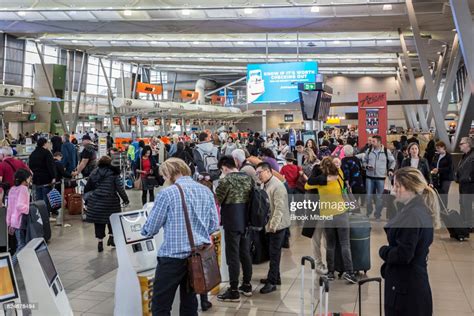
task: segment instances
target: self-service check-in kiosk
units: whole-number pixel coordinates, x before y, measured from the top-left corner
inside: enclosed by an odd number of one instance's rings
[[[9,253],[0,253],[0,316],[19,316],[23,315],[21,308],[17,308],[21,302],[19,290],[16,280],[11,258]]]
[[[148,216],[148,212],[145,206],[144,210],[133,211],[113,214],[110,218],[116,246],[118,262],[118,267],[115,292],[115,299],[114,316],[125,315],[151,315],[151,303],[154,280],[157,263],[157,251],[163,241],[163,229],[156,236],[149,238],[141,235],[141,230]],[[172,307],[173,311],[179,311],[179,294],[178,290]]]
[[[46,243],[43,238],[35,238],[28,243],[17,255],[18,260],[21,270],[29,302],[38,304],[37,308],[32,309],[32,315],[44,316],[55,315],[73,315],[73,313],[68,298],[50,254]]]

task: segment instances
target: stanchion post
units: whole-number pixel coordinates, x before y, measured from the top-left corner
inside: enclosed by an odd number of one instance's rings
[[[64,220],[64,209],[65,205],[64,188],[65,188],[64,181],[66,180],[62,179],[61,180],[60,192],[61,194],[61,207],[58,214],[55,226],[63,226]]]

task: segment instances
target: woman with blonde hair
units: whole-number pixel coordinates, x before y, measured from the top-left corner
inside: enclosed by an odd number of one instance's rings
[[[303,152],[304,162],[302,166],[302,171],[299,173],[304,176],[306,180],[311,176],[314,166],[319,163],[319,161],[317,157],[312,148],[305,148]]]
[[[427,268],[428,253],[434,237],[434,230],[440,227],[440,218],[438,197],[434,190],[429,186],[424,176],[418,169],[411,167],[405,167],[396,171],[394,177],[394,191],[397,201],[404,205],[398,214],[388,222],[385,228],[389,245],[382,246],[378,252],[384,263],[381,269],[381,274],[385,281],[385,316],[395,315],[420,316],[433,314],[433,303]]]

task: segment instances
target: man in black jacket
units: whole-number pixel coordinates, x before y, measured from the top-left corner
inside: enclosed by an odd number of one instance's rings
[[[35,187],[35,200],[44,200],[46,203],[47,195],[52,188],[52,186],[55,182],[56,174],[56,169],[52,153],[48,148],[47,140],[44,138],[39,138],[37,142],[37,147],[32,153],[29,158],[29,167],[33,174],[33,184]],[[51,184],[51,186],[47,185]]]
[[[62,139],[59,135],[58,133],[55,133],[53,137],[51,137],[52,149],[52,153],[61,152],[62,143]]]
[[[471,232],[473,231],[473,226],[472,217],[473,209],[472,207],[474,191],[474,151],[472,147],[472,139],[469,137],[463,137],[459,145],[463,155],[461,160],[458,165],[458,169],[456,173],[456,180],[459,184],[460,202],[460,209],[464,222],[465,227],[470,228]]]

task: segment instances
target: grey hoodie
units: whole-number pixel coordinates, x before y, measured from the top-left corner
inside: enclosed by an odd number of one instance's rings
[[[211,154],[217,158],[217,159],[221,158],[219,156],[219,151],[217,147],[211,142],[213,141],[209,141],[209,142],[198,143],[193,151],[193,158],[197,168],[196,169],[198,173],[202,173],[207,171],[206,170],[203,160],[202,155],[202,153],[206,153]]]
[[[366,168],[366,174],[367,178],[380,179],[384,179],[387,175],[388,171],[393,171],[395,167],[396,162],[390,150],[386,150],[387,155],[383,146],[377,150],[372,149],[367,150],[363,161]],[[372,169],[367,169],[367,166],[372,166]],[[387,164],[389,169],[387,171]],[[387,157],[388,158],[388,165],[387,163]]]

